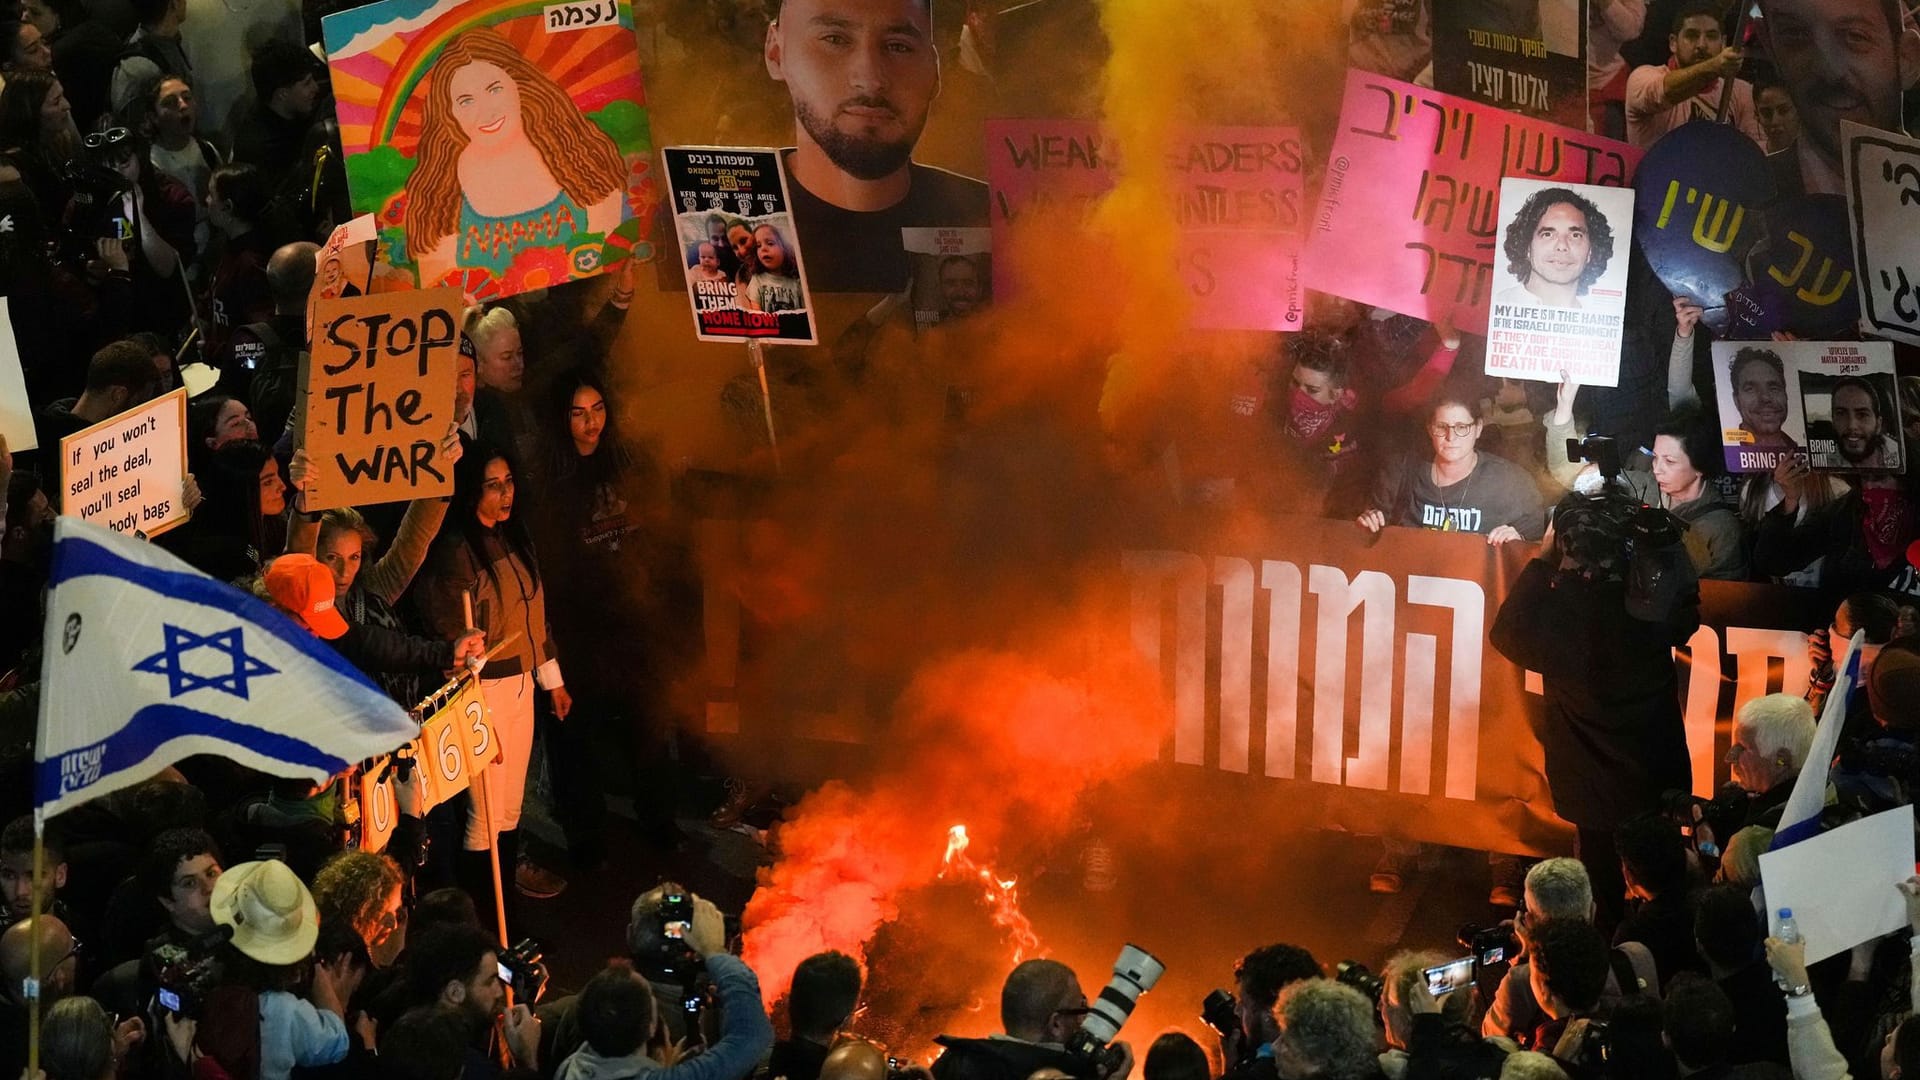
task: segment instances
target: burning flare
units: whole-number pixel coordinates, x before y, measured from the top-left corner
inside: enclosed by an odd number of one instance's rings
[[[1019,906],[1017,880],[1013,878],[1001,879],[992,867],[978,864],[967,854],[971,842],[965,824],[955,824],[949,831],[942,869],[937,877],[941,880],[963,880],[968,876],[974,877],[984,888],[983,899],[988,906],[993,924],[1009,932],[1013,948],[1013,963],[1017,965],[1026,959],[1044,955],[1045,950],[1032,924]]]

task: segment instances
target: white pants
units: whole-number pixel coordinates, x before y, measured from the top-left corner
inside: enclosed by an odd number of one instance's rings
[[[530,673],[496,679],[482,679],[480,687],[489,711],[493,733],[501,749],[502,761],[485,769],[485,795],[488,818],[482,818],[480,779],[475,778],[463,846],[470,851],[486,850],[493,842],[487,826],[495,833],[509,831],[518,827],[530,763],[535,726],[535,681]]]

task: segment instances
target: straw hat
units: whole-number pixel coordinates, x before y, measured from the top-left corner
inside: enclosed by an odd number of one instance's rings
[[[210,911],[215,924],[233,927],[232,943],[240,952],[262,963],[273,965],[293,964],[310,956],[318,936],[319,916],[311,893],[286,864],[275,859],[243,863],[225,870],[216,883],[210,901]]]

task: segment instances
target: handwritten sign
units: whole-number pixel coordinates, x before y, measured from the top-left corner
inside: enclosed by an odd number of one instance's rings
[[[544,25],[549,34],[588,29],[605,24],[618,24],[619,12],[616,0],[578,0],[574,2],[547,5],[544,9]]]
[[[1309,222],[1303,269],[1307,287],[1426,319],[1452,314],[1455,326],[1474,332],[1484,331],[1496,271],[1499,182],[1506,175],[1615,187],[1627,185],[1643,153],[1635,147],[1353,69],[1348,75],[1339,127],[1317,209]]]
[[[780,152],[770,148],[664,147],[665,170],[675,206],[674,226],[686,255],[684,266],[687,291],[700,341],[814,344],[817,340],[797,230],[793,226],[790,198]]]
[[[1732,472],[1769,472],[1790,455],[1817,469],[1848,472],[1898,473],[1904,471],[1904,439],[1898,404],[1892,343],[1886,342],[1718,341],[1712,346],[1725,466]]]
[[[1849,210],[1861,312],[1860,331],[1912,344],[1920,344],[1920,242],[1915,239],[1916,226],[1920,226],[1920,141],[1843,120],[1844,157]]]
[[[26,390],[23,371],[11,322],[7,298],[0,296],[0,437],[4,437],[11,453],[35,449],[38,445],[32,410]]]
[[[154,536],[188,519],[184,488],[186,469],[186,390],[181,388],[62,439],[60,447],[62,513],[125,533]]]
[[[1704,308],[1703,321],[1718,334],[1724,331],[1731,317],[1727,297],[1746,280],[1748,257],[1765,230],[1760,209],[1773,201],[1773,183],[1761,148],[1734,127],[1697,119],[1666,133],[1649,148],[1636,170],[1634,235],[1655,274],[1677,296],[1686,296]]]
[[[1485,372],[1498,377],[1557,381],[1563,372],[1584,385],[1617,386],[1624,313],[1628,237],[1622,228],[1632,221],[1633,190],[1507,177],[1501,181],[1502,255],[1489,320]]]
[[[439,443],[452,419],[462,309],[459,289],[445,288],[384,293],[316,302],[316,334],[300,372],[306,389],[296,423],[318,476],[306,503],[308,511],[451,494],[452,474],[439,458]]]
[[[1202,127],[1177,134],[1164,152],[1171,218],[1180,233],[1175,264],[1193,299],[1192,326],[1209,329],[1298,330],[1303,320],[1304,298],[1299,261],[1304,221],[1303,157],[1300,135],[1294,127]],[[992,120],[987,123],[990,220],[996,251],[1008,251],[1018,218],[1029,211],[1048,221],[1081,215],[1114,187],[1116,161],[1097,124],[1083,120]],[[995,265],[995,290],[1012,287],[1013,261],[1002,257]]]

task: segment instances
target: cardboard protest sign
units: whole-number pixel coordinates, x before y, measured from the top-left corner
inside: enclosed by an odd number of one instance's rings
[[[1530,0],[1517,4],[1500,0],[1453,0],[1435,5],[1433,16],[1433,87],[1444,92],[1568,127],[1585,128],[1587,107],[1586,22],[1582,0]]]
[[[1703,308],[1702,320],[1717,333],[1724,331],[1730,319],[1727,297],[1746,280],[1747,258],[1765,230],[1761,209],[1773,201],[1773,183],[1761,148],[1734,127],[1705,121],[1692,121],[1664,135],[1648,149],[1635,174],[1634,235],[1656,276],[1677,296],[1687,296]]]
[[[1763,235],[1747,258],[1747,283],[1730,295],[1727,337],[1764,340],[1776,331],[1785,331],[1804,339],[1815,340],[1852,335],[1859,319],[1859,296],[1854,284],[1853,248],[1845,199],[1837,195],[1820,194],[1795,197],[1772,204],[1762,213]]]
[[[296,430],[317,474],[306,500],[307,511],[451,494],[452,472],[439,457],[440,442],[451,425],[463,309],[458,289],[444,288],[384,293],[317,302],[316,333],[300,371],[305,394],[297,403]]]
[[[909,294],[918,330],[940,323],[951,323],[979,313],[992,303],[992,265],[991,230],[983,228],[903,228],[902,241],[913,268]]]
[[[1799,456],[1815,469],[1854,472],[1900,473],[1905,467],[1892,344],[1887,342],[1717,342],[1712,346],[1725,465],[1732,472],[1769,472],[1787,455]]]
[[[1915,238],[1920,222],[1920,140],[1843,121],[1847,194],[1861,315],[1860,331],[1912,344],[1920,344],[1920,243]]]
[[[663,149],[668,186],[672,192],[676,238],[683,250],[686,286],[700,341],[761,341],[769,343],[812,344],[818,341],[798,236],[792,221],[790,196],[780,152],[769,148],[671,147]]]
[[[0,437],[4,437],[9,452],[18,452],[35,449],[38,445],[32,410],[26,390],[23,371],[11,323],[8,299],[0,295]]]
[[[355,212],[375,215],[379,227],[381,275],[418,287],[456,286],[475,300],[492,299],[593,275],[630,254],[648,257],[639,239],[656,206],[648,121],[631,8],[610,0],[575,0],[545,5],[496,0],[381,0],[327,16],[322,23],[340,125],[341,146]]]
[[[1910,804],[1881,812],[1778,850],[1764,852],[1758,857],[1768,908],[1768,933],[1779,936],[1781,907],[1790,910],[1805,946],[1805,960],[1811,964],[1908,926],[1907,901],[1899,886],[1913,874],[1915,865],[1914,809]]]
[[[1192,298],[1191,325],[1207,329],[1298,330],[1304,316],[1304,295],[1299,266],[1303,224],[1304,172],[1300,135],[1294,127],[1201,127],[1176,134],[1164,151],[1172,216],[1180,234],[1177,263]],[[1011,261],[1005,257],[1017,217],[1028,211],[1050,221],[1082,213],[1113,187],[1115,161],[1096,123],[1070,120],[997,120],[988,122],[988,174],[995,249],[1003,253],[995,289],[1011,288]]]
[[[183,522],[190,516],[185,504],[187,391],[180,387],[145,404],[126,411],[60,440],[61,513],[108,527],[114,531],[152,537]]]
[[[1455,327],[1477,333],[1484,331],[1496,271],[1499,181],[1505,175],[1615,187],[1627,186],[1643,153],[1638,148],[1363,72],[1349,70],[1339,127],[1303,257],[1305,286],[1427,320],[1451,315]],[[1626,254],[1622,235],[1618,258]]]
[[[1626,238],[1616,232],[1633,219],[1633,190],[1508,178],[1501,180],[1500,211],[1503,255],[1489,318],[1485,371],[1499,377],[1557,381],[1564,372],[1583,385],[1617,386],[1625,302]]]

